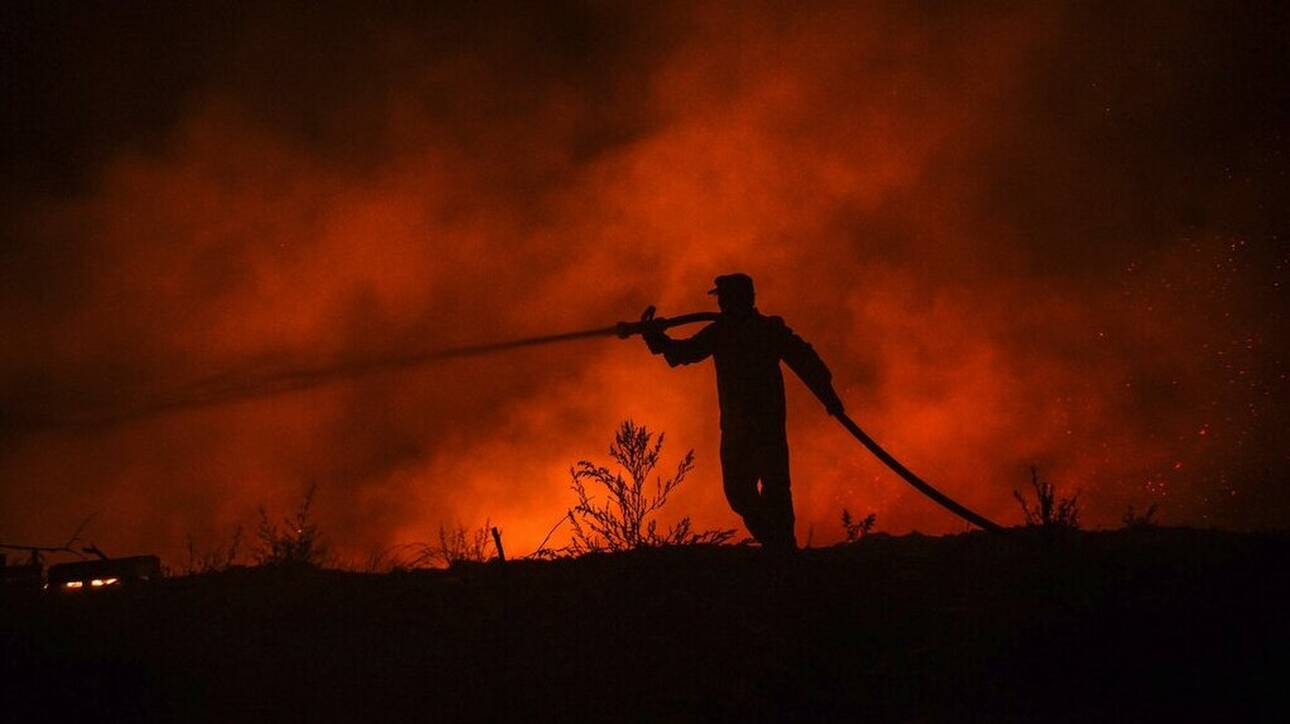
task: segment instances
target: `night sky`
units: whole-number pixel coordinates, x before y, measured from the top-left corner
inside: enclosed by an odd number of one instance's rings
[[[667,431],[665,467],[694,447],[697,469],[669,506],[701,527],[736,527],[720,491],[716,398],[710,364],[671,371],[638,341],[588,341],[361,377],[294,393],[107,424],[83,424],[210,379],[239,380],[504,338],[605,326],[656,303],[664,315],[711,309],[711,277],[740,269],[756,278],[761,311],[782,316],[823,355],[854,418],[915,471],[965,504],[1005,523],[1020,522],[1012,489],[1025,488],[1030,464],[1065,491],[1080,490],[1087,527],[1117,526],[1126,507],[1158,504],[1162,523],[1247,528],[1290,526],[1287,304],[1290,94],[1290,12],[1283,3],[460,3],[249,4],[12,2],[0,6],[3,172],[0,177],[0,542],[59,543],[90,513],[86,537],[111,554],[158,552],[173,560],[187,543],[212,547],[255,519],[257,505],[285,512],[313,482],[319,524],[343,557],[433,536],[439,524],[501,525],[514,552],[530,550],[571,503],[567,468],[578,458],[600,459],[622,418]],[[799,540],[838,541],[840,509],[877,514],[880,531],[957,532],[965,525],[920,496],[858,447],[796,380],[789,380],[789,420]]]

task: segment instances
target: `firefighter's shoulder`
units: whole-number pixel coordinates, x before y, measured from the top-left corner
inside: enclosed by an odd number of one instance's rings
[[[771,328],[777,330],[789,330],[789,329],[784,319],[780,316],[764,316],[765,324]]]
[[[782,317],[778,316],[765,316],[763,319],[763,327],[764,333],[769,335],[774,338],[782,340],[787,340],[795,334]]]

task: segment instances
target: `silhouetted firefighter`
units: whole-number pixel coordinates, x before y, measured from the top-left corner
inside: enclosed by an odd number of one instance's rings
[[[744,273],[718,276],[710,293],[716,295],[722,313],[715,321],[688,339],[670,339],[661,328],[649,324],[654,318],[654,307],[647,308],[641,318],[644,340],[653,354],[662,354],[671,366],[696,363],[712,356],[716,370],[722,433],[720,452],[725,496],[734,511],[741,515],[749,531],[764,547],[782,550],[796,549],[786,429],[785,393],[780,361],[788,365],[823,403],[832,416],[844,415],[844,407],[832,385],[831,373],[809,343],[790,330],[780,317],[762,315],[756,307],[753,280]]]

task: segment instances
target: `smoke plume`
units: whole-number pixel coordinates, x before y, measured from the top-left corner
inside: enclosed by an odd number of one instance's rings
[[[432,536],[437,524],[497,522],[515,554],[534,546],[569,505],[568,466],[578,458],[599,459],[623,417],[668,432],[665,456],[696,449],[697,470],[671,504],[705,528],[737,525],[721,497],[715,393],[710,366],[670,370],[637,341],[593,340],[359,375],[78,429],[40,424],[92,410],[126,410],[210,379],[233,384],[491,341],[607,326],[656,303],[662,315],[709,309],[711,277],[735,270],[753,275],[762,312],[781,315],[823,355],[853,416],[907,465],[968,506],[1003,522],[1019,519],[1011,491],[1027,484],[1027,465],[1082,497],[1088,524],[1115,525],[1126,506],[1159,503],[1166,523],[1286,526],[1290,507],[1274,494],[1287,472],[1285,285],[1285,10],[1274,4],[1158,6],[935,3],[606,4],[571,2],[230,7],[9,6],[6,38],[5,243],[0,262],[0,539],[50,541],[99,510],[89,536],[110,553],[181,551],[187,537],[212,546],[262,505],[284,511],[314,482],[320,526],[345,556]],[[838,540],[840,508],[877,513],[880,530],[942,532],[963,527],[865,454],[798,384],[789,381],[789,425],[800,539]]]

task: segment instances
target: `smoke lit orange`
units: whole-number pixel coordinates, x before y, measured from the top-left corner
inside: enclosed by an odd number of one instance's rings
[[[1150,63],[1104,61],[1083,11],[1048,3],[1016,9],[819,6],[811,12],[745,4],[549,11],[534,18],[503,11],[445,34],[435,17],[370,17],[342,43],[268,12],[249,14],[191,78],[100,101],[134,119],[124,139],[89,136],[82,186],[9,189],[3,214],[15,240],[0,293],[4,425],[0,456],[0,528],[8,538],[39,541],[100,510],[90,536],[108,552],[180,555],[187,537],[214,544],[264,506],[283,511],[314,481],[321,527],[344,557],[431,536],[439,523],[499,524],[514,556],[533,548],[569,505],[568,466],[579,458],[598,459],[624,417],[668,432],[665,459],[695,448],[697,471],[670,504],[704,528],[737,526],[721,495],[711,369],[669,370],[636,342],[602,341],[367,374],[334,384],[80,432],[26,428],[23,419],[147,398],[215,375],[247,380],[277,369],[317,369],[476,342],[603,326],[657,303],[661,315],[702,310],[713,275],[742,269],[758,280],[760,309],[783,317],[821,352],[857,421],[912,468],[984,515],[1010,522],[1030,463],[1063,487],[1082,489],[1088,524],[1115,525],[1126,505],[1159,502],[1168,521],[1256,526],[1285,520],[1286,505],[1260,496],[1286,470],[1282,349],[1285,255],[1262,233],[1263,191],[1192,173],[1199,154],[1164,133],[1156,108],[1182,112],[1214,101],[1188,85],[1163,83]],[[876,513],[879,530],[945,532],[962,526],[863,453],[790,378],[789,418],[800,541],[836,542],[841,508]],[[1207,35],[1186,17],[1158,51],[1179,62]],[[1173,177],[1177,190],[1146,191]]]

